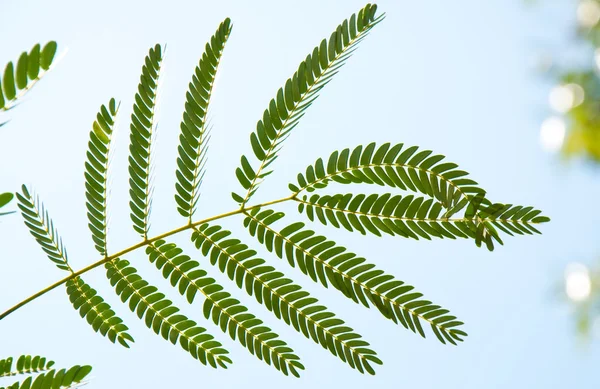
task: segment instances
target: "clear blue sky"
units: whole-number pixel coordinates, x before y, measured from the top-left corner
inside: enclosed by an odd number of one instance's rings
[[[72,309],[63,290],[57,289],[0,322],[0,357],[25,353],[47,355],[62,365],[86,363],[94,365],[92,388],[252,387],[277,388],[359,387],[532,388],[595,388],[600,379],[598,345],[583,347],[576,341],[570,317],[554,291],[565,264],[573,260],[591,262],[597,254],[600,213],[594,208],[600,188],[600,179],[592,172],[562,165],[539,148],[538,126],[547,113],[545,102],[550,84],[537,76],[529,66],[538,46],[553,45],[567,30],[572,7],[565,5],[538,14],[517,0],[387,1],[378,4],[389,16],[370,35],[294,131],[257,199],[267,200],[287,193],[287,183],[311,162],[338,149],[372,141],[416,144],[443,154],[466,169],[498,201],[538,206],[554,220],[543,228],[544,236],[507,238],[506,245],[491,254],[466,241],[423,242],[357,236],[315,225],[316,229],[374,261],[464,320],[470,336],[459,347],[443,346],[430,336],[425,340],[333,293],[326,292],[283,263],[273,262],[307,288],[367,339],[385,362],[375,377],[362,376],[276,319],[212,269],[212,274],[245,302],[297,350],[307,368],[301,379],[286,378],[256,359],[202,318],[201,305],[188,306],[174,293],[170,294],[186,313],[205,325],[230,351],[235,364],[226,372],[204,367],[180,349],[155,336],[118,301],[100,269],[84,277],[110,301],[131,328],[137,343],[129,351],[114,345],[92,331]],[[157,234],[181,224],[173,198],[177,138],[186,86],[207,39],[227,15],[235,24],[223,58],[212,106],[213,127],[209,165],[203,188],[200,216],[231,210],[235,205],[228,194],[238,186],[234,173],[240,154],[250,151],[248,136],[271,98],[308,52],[342,20],[364,5],[362,1],[189,1],[101,2],[2,0],[0,4],[0,64],[8,61],[37,42],[55,39],[69,54],[11,115],[12,122],[1,129],[0,158],[2,190],[15,190],[24,182],[40,193],[62,235],[74,266],[79,268],[98,260],[86,226],[83,167],[89,129],[99,106],[113,96],[122,101],[112,182],[110,245],[115,249],[138,242],[129,222],[126,165],[128,119],[142,61],[149,47],[157,42],[168,44],[159,129],[152,231]],[[49,262],[15,214],[0,221],[0,311],[64,276]],[[143,251],[127,256],[150,282],[169,288],[144,257]],[[252,242],[236,218],[224,223],[245,241]],[[183,236],[176,240],[198,255]]]

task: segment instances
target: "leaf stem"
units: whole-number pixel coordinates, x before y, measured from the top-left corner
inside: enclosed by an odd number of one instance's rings
[[[12,313],[36,299],[71,280],[100,266],[124,255],[154,242],[193,228],[207,222],[213,221],[249,211],[253,209],[285,202],[295,198],[295,194],[290,196],[247,207],[245,207],[228,212],[206,218],[196,222],[186,224],[182,226],[151,238],[146,239],[136,244],[111,255],[107,256],[100,260],[78,271],[77,271],[32,295],[4,312],[0,314],[0,320],[2,320]]]

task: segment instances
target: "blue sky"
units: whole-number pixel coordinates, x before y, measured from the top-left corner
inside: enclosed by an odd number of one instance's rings
[[[539,148],[538,128],[547,113],[546,100],[551,83],[535,74],[530,65],[539,47],[561,45],[560,37],[569,31],[571,8],[567,3],[538,11],[517,0],[430,2],[382,1],[378,7],[387,14],[313,106],[286,143],[275,170],[255,197],[257,201],[287,196],[287,183],[317,158],[327,156],[334,150],[374,141],[413,144],[442,153],[465,169],[498,201],[537,206],[553,219],[542,236],[510,238],[492,254],[466,241],[412,241],[358,236],[317,225],[311,226],[402,279],[464,320],[469,337],[459,347],[443,346],[431,336],[425,340],[337,295],[326,291],[269,255],[275,265],[298,281],[366,338],[384,361],[375,377],[362,376],[276,319],[212,268],[210,272],[296,349],[307,369],[301,379],[286,378],[256,359],[202,318],[201,305],[188,305],[171,292],[170,297],[225,344],[235,362],[228,372],[205,368],[180,349],[153,335],[115,296],[100,269],[83,277],[108,299],[131,328],[137,343],[129,351],[114,345],[92,331],[74,312],[63,290],[57,289],[0,322],[0,355],[43,354],[63,365],[87,363],[94,365],[92,388],[224,387],[298,388],[336,386],[487,388],[522,388],[597,387],[598,346],[577,343],[568,311],[555,293],[564,265],[572,261],[593,262],[598,252],[597,226],[600,214],[593,209],[600,183],[592,171],[562,164]],[[144,56],[154,43],[167,43],[156,158],[152,233],[157,234],[182,224],[173,199],[177,137],[187,83],[207,40],[224,17],[232,17],[234,27],[221,65],[211,109],[213,127],[208,170],[204,182],[199,217],[234,209],[229,193],[239,187],[234,172],[241,154],[250,151],[248,136],[272,97],[310,50],[340,22],[365,5],[360,1],[170,1],[122,2],[109,0],[92,4],[62,0],[52,1],[0,1],[1,64],[35,43],[55,39],[68,54],[11,115],[12,123],[1,128],[0,159],[2,190],[16,190],[23,182],[34,188],[49,209],[69,251],[72,264],[78,269],[98,260],[86,226],[83,168],[88,134],[99,105],[114,97],[122,102],[112,174],[110,246],[124,249],[138,240],[129,223],[126,167],[128,119]],[[16,214],[0,221],[1,246],[0,311],[64,276],[46,259]],[[149,281],[168,291],[168,286],[139,251],[127,257]],[[223,223],[246,242],[253,242],[234,217]],[[194,256],[199,256],[183,236],[176,239]],[[280,207],[299,221],[292,207]]]

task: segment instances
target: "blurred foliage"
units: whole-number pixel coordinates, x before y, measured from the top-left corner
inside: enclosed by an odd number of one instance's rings
[[[573,39],[568,45],[568,50],[575,49],[584,56],[583,60],[570,65],[552,64],[549,73],[558,86],[580,86],[582,92],[579,101],[575,101],[562,112],[557,110],[565,121],[566,131],[561,153],[567,158],[580,158],[594,165],[600,166],[600,0],[562,0],[561,6],[570,3],[573,14],[565,16],[575,20]],[[563,281],[560,285],[561,296],[567,300],[571,308],[576,331],[584,339],[589,340],[594,336],[600,335],[600,261],[588,266],[573,263],[566,267]],[[548,2],[537,0],[524,0],[526,3],[541,6]],[[562,53],[553,57],[564,60]]]
[[[594,164],[600,164],[600,73],[599,69],[600,61],[600,0],[579,0],[574,2],[573,11],[576,15],[575,37],[571,47],[582,48],[586,54],[585,62],[583,66],[579,64],[566,69],[558,69],[553,74],[559,85],[575,84],[583,89],[583,100],[564,113],[567,126],[567,131],[562,151],[566,157],[580,157]]]
[[[597,262],[590,267],[578,264],[572,264],[567,267],[563,283],[560,285],[561,295],[569,303],[574,320],[575,328],[578,334],[583,339],[587,341],[600,335],[600,262]],[[578,269],[574,271],[571,269],[574,265]]]
[[[584,71],[564,73],[561,77],[561,82],[567,84],[573,83],[581,86],[584,90],[585,98],[581,104],[572,108],[565,114],[568,119],[568,130],[563,147],[564,154],[568,157],[573,157],[577,156],[582,157],[596,164],[600,164],[600,80],[597,72],[589,70]]]

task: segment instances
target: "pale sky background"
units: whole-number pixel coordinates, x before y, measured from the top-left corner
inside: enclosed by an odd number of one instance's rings
[[[578,344],[569,312],[555,291],[565,265],[572,261],[593,262],[600,248],[597,237],[600,214],[594,207],[600,190],[598,173],[576,166],[565,166],[554,156],[541,151],[538,126],[548,113],[546,102],[551,83],[537,75],[531,66],[538,49],[562,45],[560,37],[570,32],[574,5],[568,1],[542,9],[528,8],[520,0],[390,1],[378,3],[388,17],[370,35],[294,131],[256,201],[287,196],[287,183],[316,158],[328,156],[333,150],[372,142],[405,142],[440,152],[472,174],[496,201],[535,205],[553,219],[542,236],[509,238],[492,254],[468,241],[415,242],[401,239],[364,237],[315,224],[310,226],[379,265],[464,320],[469,337],[457,347],[440,345],[431,334],[426,340],[330,291],[325,290],[271,255],[272,263],[297,280],[370,342],[384,362],[374,377],[359,374],[276,318],[207,264],[205,268],[296,349],[307,369],[300,379],[288,378],[260,361],[202,317],[201,303],[189,306],[167,284],[140,251],[127,256],[149,282],[160,286],[186,313],[208,329],[230,350],[234,363],[228,371],[208,369],[146,328],[115,296],[101,268],[83,277],[107,299],[129,326],[136,342],[129,351],[98,335],[73,310],[63,289],[56,289],[0,322],[0,357],[25,353],[47,355],[60,365],[93,364],[91,388],[225,388],[250,387],[277,388],[363,387],[528,388],[596,388],[599,380],[599,344]],[[1,190],[16,190],[23,182],[32,186],[44,201],[62,235],[75,269],[98,260],[86,225],[83,168],[89,130],[99,106],[113,96],[122,101],[112,179],[110,247],[113,251],[138,242],[128,215],[127,174],[128,120],[143,58],[154,43],[168,43],[156,156],[155,193],[151,233],[157,234],[182,224],[173,199],[177,137],[187,83],[208,39],[225,16],[233,18],[233,33],[226,47],[211,107],[213,128],[209,162],[198,217],[235,209],[229,193],[239,188],[233,172],[242,153],[251,153],[248,137],[272,97],[306,55],[343,20],[365,5],[362,1],[187,1],[101,2],[0,0],[0,64],[17,59],[22,50],[54,38],[68,54],[11,115],[12,123],[0,129]],[[48,261],[16,213],[0,221],[0,311],[64,276]],[[243,240],[264,252],[241,227],[241,218],[223,222]],[[184,234],[175,240],[203,262]],[[282,206],[292,220],[302,220],[292,207]]]

